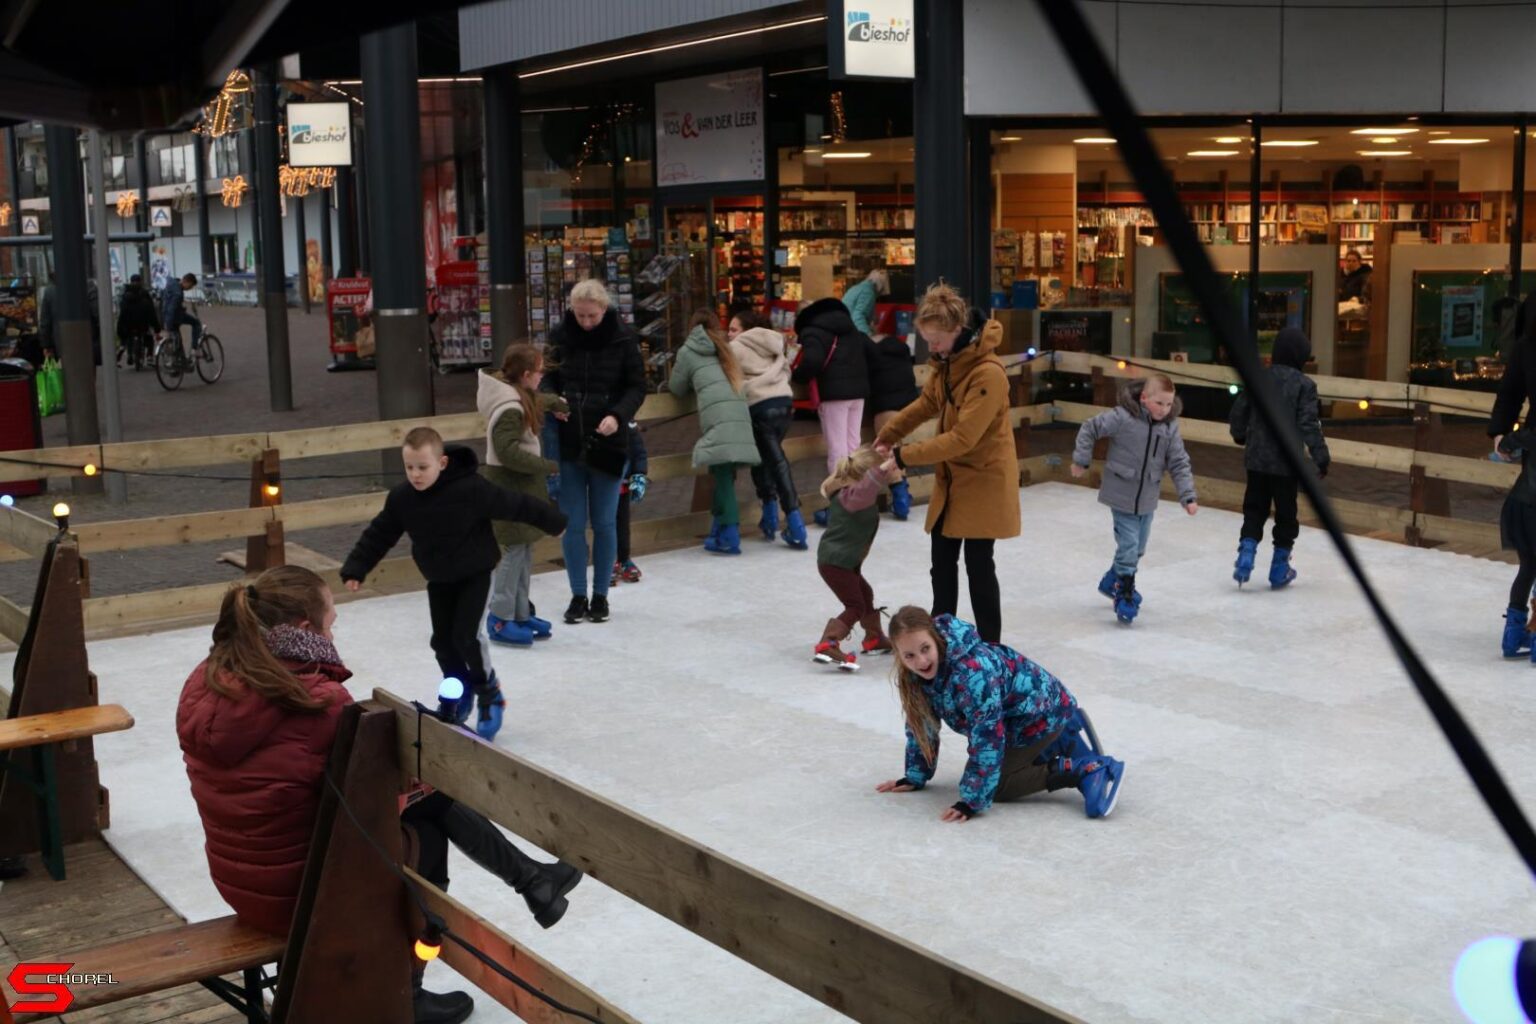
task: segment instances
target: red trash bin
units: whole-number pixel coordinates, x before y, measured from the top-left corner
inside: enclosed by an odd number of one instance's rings
[[[36,389],[35,374],[31,364],[21,359],[0,359],[0,458],[7,451],[36,449],[44,446]],[[19,497],[31,496],[43,493],[47,486],[43,479],[32,480],[0,481],[0,495]]]

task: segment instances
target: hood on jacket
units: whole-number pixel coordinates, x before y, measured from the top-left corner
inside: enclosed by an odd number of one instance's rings
[[[564,314],[561,326],[563,339],[567,343],[585,347],[600,348],[613,343],[623,334],[616,310],[611,305],[606,311],[596,327],[589,331],[582,328],[571,311],[567,309]]]
[[[479,463],[475,452],[470,448],[460,445],[447,445],[444,450],[448,460],[448,465],[442,472],[435,486],[463,477],[475,474]]]
[[[841,300],[834,298],[826,298],[815,302],[798,313],[795,322],[795,330],[797,334],[809,327],[817,327],[838,336],[850,333],[856,329],[848,309]]]
[[[515,387],[489,371],[483,369],[478,372],[478,381],[476,401],[477,411],[488,420],[499,410],[509,404],[520,404],[521,399]]]
[[[769,361],[783,357],[785,353],[785,339],[783,334],[768,328],[756,327],[740,332],[731,342],[731,346],[739,345]]]
[[[183,748],[203,762],[222,768],[236,767],[267,742],[271,733],[297,712],[243,692],[243,684],[226,674],[222,678],[228,690],[241,696],[234,699],[215,693],[199,678],[195,688],[189,686],[181,699],[185,713],[178,715],[177,729]],[[344,683],[352,674],[341,665],[318,661],[301,662],[284,658],[284,663],[291,669],[322,676],[337,683]],[[199,665],[193,676],[201,676],[205,671],[205,665]]]
[[[994,354],[1001,345],[1004,337],[1000,322],[987,320],[979,310],[973,309],[968,317],[965,329],[957,340],[956,345],[947,355],[942,356],[930,352],[929,363],[940,366],[947,362],[953,365],[969,357],[979,357]]]
[[[1278,332],[1273,345],[1272,362],[1277,365],[1288,366],[1301,371],[1311,354],[1311,344],[1304,332],[1294,327],[1285,327]]]
[[[1138,419],[1147,417],[1147,413],[1139,400],[1146,386],[1146,379],[1135,379],[1128,382],[1120,391],[1119,403],[1122,408]],[[1182,410],[1182,399],[1175,393],[1174,400],[1169,415],[1159,422],[1170,423],[1178,418]]]
[[[702,323],[694,326],[685,339],[684,347],[692,350],[697,354],[718,359],[718,350],[712,337]]]
[[[970,656],[974,650],[983,643],[975,626],[952,615],[940,615],[934,619],[935,627],[945,643],[945,661],[949,662]]]

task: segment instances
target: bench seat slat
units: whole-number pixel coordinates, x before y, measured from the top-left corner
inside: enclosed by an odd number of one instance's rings
[[[112,974],[116,985],[71,985],[75,997],[71,1012],[159,991],[277,961],[286,946],[284,940],[240,923],[234,915],[219,919],[168,929],[98,947],[57,955],[57,962],[71,962],[71,974]],[[17,1021],[50,1019],[41,1015],[18,1015]]]
[[[0,720],[0,752],[30,747],[45,743],[66,741],[130,729],[134,723],[132,716],[121,705],[109,704],[18,717],[13,719]]]

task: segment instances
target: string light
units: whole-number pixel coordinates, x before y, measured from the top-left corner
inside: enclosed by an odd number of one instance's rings
[[[443,930],[442,922],[432,917],[428,917],[424,926],[422,936],[414,942],[414,951],[417,958],[425,962],[436,959],[441,953]]]
[[[840,143],[846,140],[847,123],[842,90],[836,90],[831,95],[830,99],[831,121],[831,142]]]
[[[13,215],[13,207],[9,201],[0,203],[0,226],[9,226]]]
[[[1231,383],[1228,388],[1229,394],[1235,396],[1239,394],[1240,388],[1237,383]]]
[[[131,191],[124,190],[119,193],[116,202],[116,212],[119,217],[126,219],[134,215],[138,200],[137,194]]]
[[[10,507],[14,506],[14,497],[9,494],[0,494],[0,506],[6,507]]]
[[[279,189],[285,196],[300,197],[307,196],[312,188],[331,188],[335,180],[335,167],[319,167],[297,168],[285,164],[279,167]]]
[[[1124,360],[1117,360],[1117,367],[1122,370],[1127,369],[1127,362]]]
[[[248,98],[251,91],[251,80],[244,71],[237,69],[230,72],[217,98],[211,103],[203,107],[202,118],[192,131],[212,138],[218,138],[234,130],[244,127],[248,110]]]
[[[237,175],[233,178],[223,178],[221,188],[221,201],[224,206],[230,208],[238,208],[241,204],[245,193],[249,187],[243,175]]]
[[[53,506],[52,513],[61,532],[68,530],[70,512],[70,508],[68,504],[64,502],[58,502]]]
[[[1368,399],[1361,398],[1358,402],[1358,408],[1363,411],[1369,409],[1370,403]]]
[[[98,473],[98,469],[96,465],[92,463],[86,463],[81,470],[86,477],[93,477]]]

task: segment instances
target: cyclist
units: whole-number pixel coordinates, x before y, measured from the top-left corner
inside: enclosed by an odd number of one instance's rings
[[[187,324],[192,326],[191,344],[195,352],[202,335],[202,325],[200,320],[188,311],[185,298],[185,291],[196,287],[198,278],[190,272],[183,275],[179,281],[173,280],[169,281],[164,291],[162,299],[162,317],[165,330],[179,335],[180,326]]]
[[[153,350],[153,339],[161,332],[161,319],[153,298],[143,285],[141,275],[135,273],[124,288],[120,302],[120,309],[117,327],[117,335],[121,344],[120,355],[125,351],[131,365],[138,367],[148,360]]]

